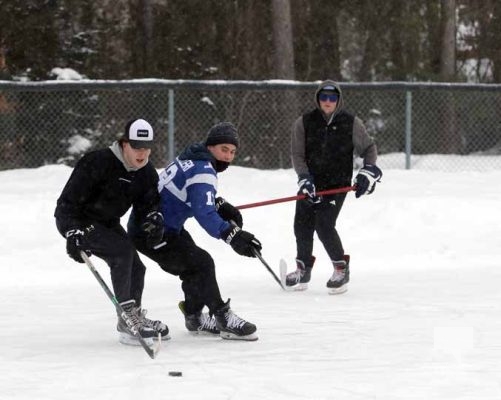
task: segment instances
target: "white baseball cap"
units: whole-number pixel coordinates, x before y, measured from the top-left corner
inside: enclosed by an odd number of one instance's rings
[[[142,148],[152,148],[154,144],[154,135],[152,126],[144,119],[135,119],[130,121],[126,125],[125,130],[124,137],[130,144],[133,148],[137,149]]]

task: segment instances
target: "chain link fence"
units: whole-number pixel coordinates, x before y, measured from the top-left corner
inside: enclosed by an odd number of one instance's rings
[[[298,116],[314,107],[313,97],[317,84],[280,81],[193,81],[137,80],[127,81],[29,82],[25,83],[0,81],[0,169],[29,168],[58,163],[73,165],[84,152],[107,146],[119,137],[128,119],[139,117],[147,119],[153,126],[158,140],[151,159],[158,168],[162,167],[189,143],[203,140],[207,130],[218,121],[231,121],[238,127],[242,143],[234,165],[266,169],[290,168],[289,146],[291,125]],[[445,154],[457,157],[444,157],[432,165],[443,170],[456,170],[466,158],[480,169],[501,169],[501,85],[435,84],[413,83],[343,83],[342,87],[346,109],[360,117],[376,141],[385,168],[410,168],[425,155]]]

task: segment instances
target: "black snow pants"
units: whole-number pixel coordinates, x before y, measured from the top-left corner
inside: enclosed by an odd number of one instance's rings
[[[331,260],[343,260],[344,251],[340,237],[336,229],[336,221],[346,197],[346,193],[325,196],[320,204],[312,204],[305,200],[298,200],[296,203],[296,208],[294,220],[294,233],[296,238],[297,258],[303,261],[308,266],[312,266],[312,258],[314,234],[316,232],[326,251]]]
[[[92,254],[104,260],[110,268],[111,278],[114,294],[119,303],[133,299],[136,301],[136,305],[140,306],[144,287],[144,278],[146,269],[139,256],[131,240],[122,226],[119,224],[109,227],[96,223],[92,223],[93,229],[88,229],[84,236],[85,244]],[[56,218],[56,225],[64,237],[64,232],[61,232],[60,225]]]
[[[185,309],[188,314],[193,314],[201,311],[205,305],[208,307],[210,312],[213,313],[224,305],[219,289],[216,278],[214,261],[208,252],[197,246],[189,233],[183,229],[180,234],[172,234],[168,233],[164,234],[164,240],[166,244],[156,249],[148,248],[140,238],[135,238],[134,243],[139,251],[159,264],[164,271],[173,275],[179,276],[182,282],[182,287],[185,297]]]

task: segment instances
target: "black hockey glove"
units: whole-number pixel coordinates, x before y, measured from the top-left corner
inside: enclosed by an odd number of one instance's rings
[[[80,263],[85,263],[81,256],[79,252],[83,251],[88,255],[86,256],[91,256],[91,253],[86,243],[85,236],[86,234],[94,229],[94,225],[91,225],[83,229],[77,228],[66,231],[65,235],[67,242],[66,247],[67,253],[71,258]]]
[[[316,189],[311,176],[304,176],[299,179],[298,183],[299,189],[298,194],[302,194],[306,196],[306,200],[312,204],[317,204],[321,202],[321,197],[316,195]]]
[[[366,164],[363,168],[361,168],[355,178],[354,183],[356,187],[356,199],[363,195],[373,193],[375,189],[376,183],[380,182],[382,175],[382,171],[375,165]]]
[[[222,236],[226,243],[231,245],[234,251],[241,255],[249,257],[256,257],[253,250],[261,251],[262,247],[261,243],[255,238],[253,234],[243,230],[242,231],[240,227],[232,225]]]
[[[218,197],[215,201],[215,206],[216,210],[223,220],[228,221],[228,222],[233,221],[238,225],[241,229],[243,225],[243,219],[241,214],[239,210],[235,207],[229,203],[222,197]]]
[[[145,233],[145,240],[147,248],[152,248],[159,244],[162,241],[164,232],[164,221],[163,216],[159,211],[149,212],[141,226],[142,231]]]

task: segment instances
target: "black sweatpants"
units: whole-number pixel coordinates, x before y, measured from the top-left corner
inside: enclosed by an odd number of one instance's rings
[[[303,261],[307,266],[311,264],[314,236],[314,232],[316,232],[326,251],[331,260],[342,260],[344,253],[342,243],[336,228],[336,222],[346,197],[346,193],[325,196],[321,203],[313,205],[306,200],[298,200],[296,203],[296,208],[294,220],[294,231],[296,239],[297,254],[297,258]]]
[[[224,305],[219,289],[216,278],[214,261],[208,252],[197,246],[188,232],[183,229],[180,234],[164,234],[165,245],[155,250],[146,247],[145,243],[140,238],[134,239],[134,243],[139,251],[159,264],[164,271],[173,275],[179,276],[182,282],[182,287],[185,297],[185,309],[188,314],[193,314],[201,311],[205,305],[208,307],[210,312],[213,313]]]
[[[94,229],[90,229],[84,236],[85,242],[92,254],[104,260],[110,268],[111,278],[114,294],[118,302],[122,302],[133,299],[136,301],[136,305],[140,306],[144,287],[145,266],[140,259],[138,254],[132,242],[123,227],[119,224],[109,227],[96,223],[92,223]],[[59,226],[57,219],[55,224]]]

